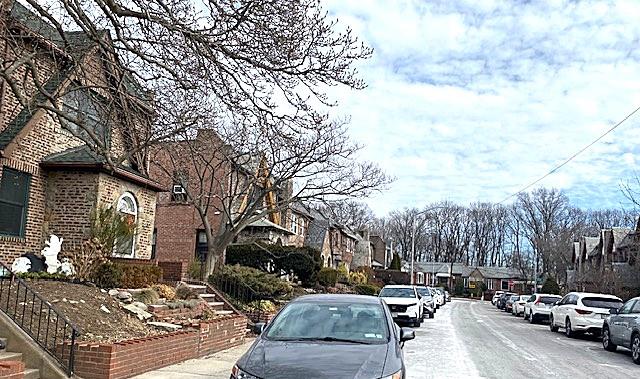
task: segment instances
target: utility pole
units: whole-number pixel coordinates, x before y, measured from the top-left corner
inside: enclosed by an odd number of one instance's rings
[[[414,270],[415,250],[415,218],[412,222],[412,226],[411,247],[411,274],[410,281],[411,285],[413,285],[415,281],[414,280]]]

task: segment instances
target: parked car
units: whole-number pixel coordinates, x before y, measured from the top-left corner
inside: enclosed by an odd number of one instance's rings
[[[425,286],[416,286],[419,295],[420,295],[423,302],[423,316],[427,316],[430,318],[434,318],[435,312],[435,302],[433,298],[429,289]]]
[[[445,291],[445,300],[446,302],[450,302],[451,301],[451,297],[449,292],[447,291]]]
[[[515,316],[519,316],[524,313],[524,308],[526,303],[531,297],[531,295],[519,295],[517,299],[512,304],[512,314]]]
[[[554,304],[562,299],[562,297],[558,295],[548,294],[533,294],[524,306],[524,319],[533,324],[540,320],[549,318],[550,311]]]
[[[414,326],[419,327],[423,319],[423,306],[415,286],[407,285],[388,285],[383,287],[378,296],[383,299],[390,309],[394,321],[401,323],[407,323]]]
[[[609,314],[610,309],[619,309],[623,303],[621,299],[613,295],[592,293],[572,292],[563,297],[551,310],[550,315],[550,330],[555,333],[560,327],[564,328],[566,336],[572,337],[579,333],[585,332],[597,334],[601,333],[604,320]]]
[[[323,377],[340,378],[364,377],[369,378],[405,378],[405,367],[402,347],[405,341],[415,338],[415,332],[409,328],[399,328],[393,321],[390,313],[382,298],[356,295],[310,295],[300,297],[287,304],[267,326],[261,323],[256,324],[254,329],[259,335],[246,353],[238,360],[231,373],[231,379],[268,378],[293,379],[318,377],[319,372],[323,372]]]
[[[618,346],[631,350],[633,363],[640,364],[640,297],[636,297],[628,301],[618,310],[614,308],[610,310],[611,315],[604,320],[602,334],[602,341],[604,349],[608,351],[615,351]]]
[[[440,296],[439,298],[440,302],[440,306],[442,306],[446,304],[447,300],[446,301],[446,296],[445,289],[442,287],[435,287],[436,291],[438,291],[438,292]]]
[[[434,299],[436,307],[436,309],[438,309],[445,303],[444,296],[437,288],[429,287],[430,290]]]
[[[496,291],[493,296],[491,302],[491,304],[495,306],[497,302],[500,297],[504,292],[505,291]]]
[[[504,309],[505,312],[510,312],[512,311],[513,303],[518,300],[519,300],[520,296],[521,295],[513,294],[511,296],[506,299]]]
[[[497,302],[497,305],[496,305],[498,309],[504,309],[507,301],[514,294],[510,292],[506,292],[502,294],[501,295]]]

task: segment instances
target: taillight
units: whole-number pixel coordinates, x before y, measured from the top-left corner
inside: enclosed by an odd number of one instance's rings
[[[592,311],[585,310],[581,309],[577,309],[577,307],[575,310],[578,314],[585,315],[593,313]]]

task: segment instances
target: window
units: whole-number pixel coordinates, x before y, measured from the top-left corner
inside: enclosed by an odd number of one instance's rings
[[[135,225],[137,221],[137,215],[138,211],[137,202],[133,194],[126,192],[119,198],[117,205],[117,210],[125,219],[130,225]],[[118,256],[131,257],[135,257],[135,233],[127,238],[117,240],[114,253]]]
[[[463,280],[463,284],[464,288],[468,288],[469,286],[469,279],[468,277],[464,277]]]
[[[293,214],[291,216],[291,224],[290,228],[291,230],[294,234],[298,234],[298,222],[297,215]]]
[[[299,233],[301,236],[305,236],[305,231],[304,233],[305,227],[305,222],[307,222],[303,219],[300,219],[301,223],[300,221],[299,229]]]
[[[202,229],[198,229],[196,235],[196,247],[195,251],[196,257],[200,262],[205,262],[208,249],[206,231]]]
[[[17,171],[4,167],[0,179],[0,234],[20,237],[24,237],[27,217],[27,209],[31,176],[29,174]]]
[[[602,308],[614,308],[619,309],[622,305],[622,301],[617,299],[610,298],[596,297],[586,297],[582,299],[582,304],[587,307]],[[574,295],[576,299],[575,305],[577,302],[577,296]]]
[[[501,289],[503,290],[507,290],[509,289],[509,285],[508,281],[502,280],[501,283]]]
[[[634,306],[631,312],[632,313],[640,313],[640,301],[636,301]]]
[[[62,117],[59,118],[61,126],[66,130],[77,136],[88,138],[88,130],[92,130],[99,138],[104,138],[107,129],[101,116],[101,112],[96,105],[89,90],[85,89],[77,89],[68,93],[63,96],[63,109],[72,121]]]
[[[619,309],[619,313],[622,314],[627,314],[632,313],[632,309],[634,305],[636,302],[635,300],[631,300],[626,303]]]
[[[151,258],[152,260],[155,259],[156,255],[157,234],[157,230],[155,227],[153,230],[151,245]]]
[[[485,279],[485,283],[487,290],[493,290],[494,288],[494,281],[491,279]]]
[[[417,275],[417,283],[419,284],[423,284],[424,282],[424,274],[422,272],[418,272]]]

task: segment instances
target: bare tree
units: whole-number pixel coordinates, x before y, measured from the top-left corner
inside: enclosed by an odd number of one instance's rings
[[[371,227],[374,222],[375,218],[372,210],[366,203],[349,199],[344,199],[340,200],[328,201],[321,205],[320,207],[324,214],[328,215],[339,224],[347,226],[355,230],[367,229]]]

